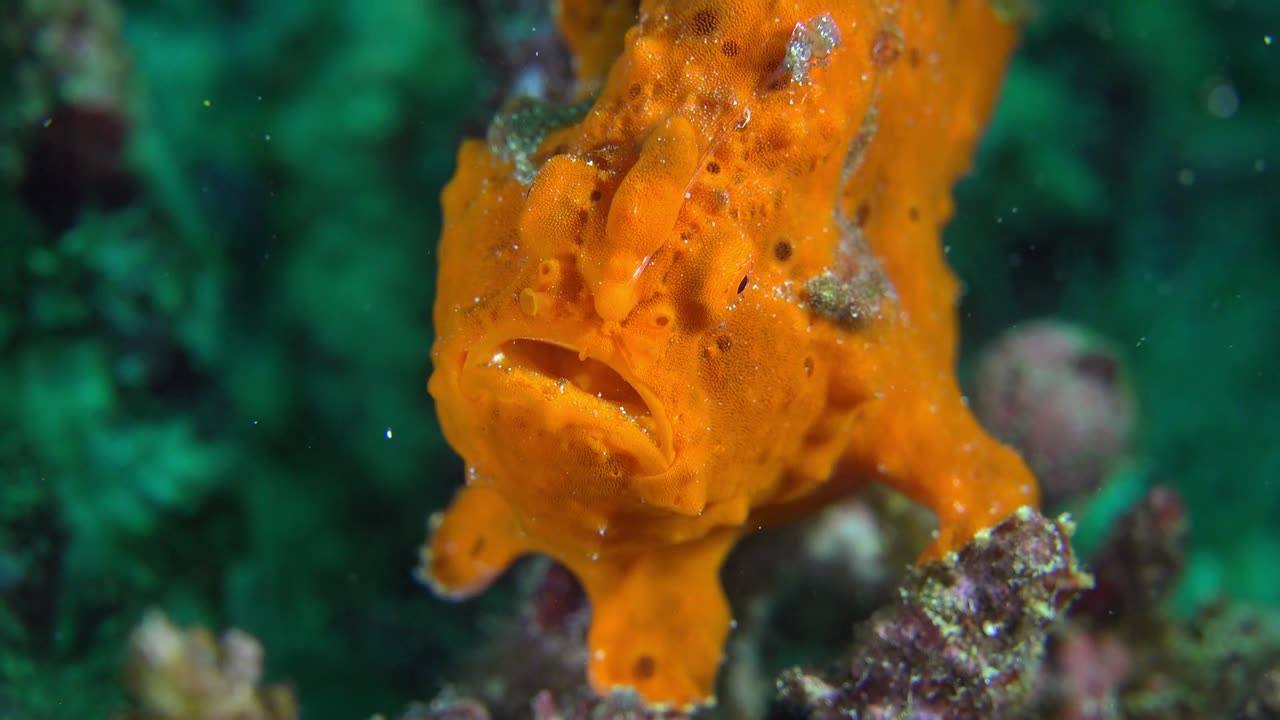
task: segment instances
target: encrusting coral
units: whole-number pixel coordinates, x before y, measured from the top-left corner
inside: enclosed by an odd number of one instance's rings
[[[563,563],[581,580],[591,604],[588,676],[599,693],[629,686],[652,706],[708,703],[732,619],[717,574],[726,553],[743,534],[827,503],[878,479],[934,510],[941,528],[925,559],[937,559],[1038,497],[1034,479],[1016,454],[987,435],[969,412],[954,379],[957,283],[945,264],[937,233],[951,212],[950,186],[965,168],[998,87],[1016,32],[983,0],[930,0],[909,5],[874,1],[645,0],[623,38],[613,2],[599,16],[579,11],[591,3],[564,1],[560,24],[577,58],[582,104],[572,112],[532,111],[527,103],[502,116],[500,131],[461,146],[457,174],[444,193],[431,390],[446,437],[468,464],[467,485],[434,523],[419,573],[439,594],[460,599],[481,591],[519,555],[543,551]],[[623,48],[612,64],[598,61],[609,46]]]
[[[1041,670],[1035,716],[1067,720],[1188,720],[1202,718],[1272,718],[1276,707],[1275,668],[1280,666],[1280,619],[1275,612],[1225,597],[1200,608],[1190,617],[1179,616],[1170,605],[1171,595],[1186,566],[1190,519],[1183,501],[1171,487],[1157,485],[1112,524],[1108,536],[1090,560],[1097,584],[1069,609],[1068,622],[1050,644],[1049,663]]]
[[[159,611],[152,611],[133,631],[125,673],[126,686],[136,702],[136,709],[123,715],[124,720],[297,720],[299,712],[292,690],[282,685],[260,686],[265,652],[259,642],[244,631],[231,629],[218,640],[205,628],[181,630]]]
[[[932,718],[952,720],[975,718],[1021,717],[1032,698],[1046,639],[1076,595],[1093,586],[1093,579],[1078,568],[1069,540],[1073,529],[1067,517],[1051,520],[1026,507],[994,528],[981,533],[957,553],[913,570],[901,587],[899,601],[876,612],[860,630],[848,664],[832,682],[798,668],[783,675],[778,684],[781,703],[800,718],[828,719]]]

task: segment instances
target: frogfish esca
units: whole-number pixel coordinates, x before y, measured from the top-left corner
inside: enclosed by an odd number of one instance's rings
[[[641,0],[560,0],[558,22],[575,53],[583,101],[572,107],[514,104],[496,118],[487,139],[462,144],[456,175],[445,190],[430,383],[445,436],[468,464],[466,485],[433,524],[419,573],[440,594],[457,599],[479,592],[523,553],[546,553],[568,567],[584,585],[591,604],[587,676],[597,692],[631,687],[649,704],[688,707],[709,702],[731,620],[717,572],[730,549],[747,531],[788,519],[878,480],[933,510],[940,530],[926,558],[946,553],[1037,497],[1035,481],[1017,455],[988,436],[969,413],[955,377],[957,283],[945,264],[938,233],[951,212],[951,185],[966,166],[996,94],[1016,31],[989,0]]]

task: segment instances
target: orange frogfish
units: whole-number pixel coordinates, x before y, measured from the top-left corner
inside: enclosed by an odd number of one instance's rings
[[[580,103],[568,107],[518,102],[496,117],[487,139],[462,144],[456,175],[445,190],[430,383],[445,436],[468,464],[466,485],[432,525],[420,575],[442,596],[460,599],[481,591],[522,553],[548,553],[581,580],[591,604],[587,675],[595,691],[631,688],[650,705],[687,707],[710,702],[731,618],[717,573],[727,553],[742,535],[852,493],[870,481],[882,482],[932,509],[940,529],[925,558],[939,557],[1038,497],[1035,481],[1018,455],[986,434],[971,414],[955,380],[957,282],[946,265],[938,233],[952,210],[951,186],[966,167],[993,103],[1016,33],[999,4],[986,0],[640,0],[560,0],[560,24],[569,47],[579,53]]]

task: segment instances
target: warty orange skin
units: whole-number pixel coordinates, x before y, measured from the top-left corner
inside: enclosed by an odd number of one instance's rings
[[[506,114],[486,141],[467,141],[459,152],[457,174],[444,192],[431,390],[446,438],[468,463],[467,485],[433,524],[420,575],[444,596],[459,598],[481,591],[520,554],[547,553],[576,573],[592,602],[588,674],[596,691],[632,687],[649,704],[686,707],[709,702],[731,619],[717,571],[740,536],[881,481],[934,510],[941,529],[926,558],[948,553],[1019,507],[1038,503],[1035,481],[1017,455],[984,432],[968,410],[955,378],[957,282],[945,264],[938,233],[951,212],[951,186],[967,166],[996,94],[1016,32],[985,0],[643,0],[637,22],[622,38],[586,40],[591,31],[563,21],[578,47],[624,49],[611,65],[596,58],[579,66],[588,97],[578,117]],[[611,20],[599,32],[620,32]]]

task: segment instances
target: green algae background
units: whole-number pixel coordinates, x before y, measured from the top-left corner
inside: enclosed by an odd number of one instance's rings
[[[433,599],[410,576],[428,513],[443,506],[463,472],[442,441],[426,391],[438,200],[460,138],[482,134],[496,86],[470,3],[103,1],[84,4],[120,19],[120,105],[132,120],[124,164],[139,180],[137,196],[114,208],[88,207],[63,229],[40,217],[19,191],[25,154],[49,128],[28,110],[82,90],[31,80],[30,57],[7,44],[0,62],[0,593],[0,719],[99,717],[126,704],[116,682],[128,630],[148,607],[162,607],[181,621],[246,628],[268,648],[269,676],[294,683],[308,718],[360,718],[435,695],[450,663],[482,636],[480,617],[504,606],[501,591],[457,607]],[[1192,562],[1179,599],[1188,608],[1220,594],[1280,607],[1274,559],[1280,556],[1280,373],[1280,76],[1280,4],[1269,2],[1039,2],[974,171],[957,190],[957,217],[945,235],[949,256],[967,284],[963,307],[966,355],[1017,322],[1049,314],[1085,323],[1123,347],[1142,403],[1142,453],[1089,512],[1105,513],[1147,482],[1169,483],[1183,493],[1192,517]],[[0,19],[11,32],[46,3],[6,0]]]

